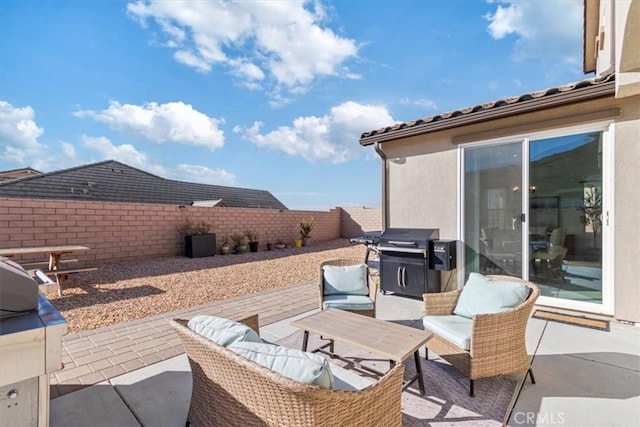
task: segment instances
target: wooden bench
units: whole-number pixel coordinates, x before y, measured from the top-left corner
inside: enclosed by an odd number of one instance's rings
[[[55,276],[56,281],[56,285],[58,296],[61,297],[62,295],[61,281],[66,279],[69,274],[74,274],[76,273],[93,271],[97,270],[97,267],[69,267],[53,270],[45,269],[47,270],[38,270],[48,276]],[[35,274],[35,269],[28,271],[33,277]]]
[[[32,260],[34,261],[28,261],[24,262],[20,261],[20,265],[26,269],[28,269],[28,267],[40,267],[38,266],[46,267],[50,264],[48,260],[38,261]],[[59,261],[57,261],[61,264],[65,264],[76,263],[80,261],[77,259],[63,259]]]

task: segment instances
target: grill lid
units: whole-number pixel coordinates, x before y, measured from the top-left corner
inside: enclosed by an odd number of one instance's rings
[[[439,239],[439,229],[401,228],[388,228],[381,234],[378,249],[381,251],[388,251],[426,254],[428,250],[430,240]]]

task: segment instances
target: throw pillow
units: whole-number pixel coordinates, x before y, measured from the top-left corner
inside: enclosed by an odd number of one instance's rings
[[[259,335],[251,328],[241,323],[229,319],[213,316],[203,315],[199,315],[192,318],[187,324],[188,328],[202,336],[222,346],[226,347],[232,343],[242,341],[261,342]]]
[[[460,316],[471,318],[477,314],[486,314],[503,312],[515,307],[525,301],[529,294],[529,288],[523,284],[515,282],[490,279],[478,273],[471,273],[461,293],[453,313]]]
[[[302,383],[311,384],[330,389],[334,384],[334,378],[329,366],[329,362],[322,356],[298,350],[271,344],[248,342],[236,342],[226,348],[256,363],[282,375]]]
[[[369,290],[367,284],[367,266],[363,264],[347,266],[337,266],[327,265],[323,266],[324,286],[324,295],[346,294],[351,295],[369,295]]]

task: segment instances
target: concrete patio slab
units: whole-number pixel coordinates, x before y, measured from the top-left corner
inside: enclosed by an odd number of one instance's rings
[[[185,354],[178,356],[109,380],[119,395],[133,414],[143,426],[183,427],[188,413],[191,395],[192,379],[188,360]]]
[[[640,328],[621,324],[611,324],[611,333],[552,322],[546,322],[544,333],[533,362],[536,384],[525,381],[511,416],[509,425],[514,426],[618,426],[623,427],[640,425],[640,338]],[[530,326],[540,322],[532,318]]]
[[[103,382],[65,395],[52,400],[50,406],[50,427],[84,427],[88,425],[95,427],[140,427],[140,424],[112,386],[107,382]]]

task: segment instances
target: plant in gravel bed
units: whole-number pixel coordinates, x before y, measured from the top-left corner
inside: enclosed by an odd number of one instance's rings
[[[210,232],[211,225],[203,221],[196,224],[187,219],[179,229],[180,234],[184,236],[185,247],[185,256],[191,258],[214,256],[216,251],[216,234]]]
[[[314,222],[313,217],[309,219],[300,221],[299,226],[300,230],[299,230],[303,246],[308,246],[311,236],[311,232],[314,226]]]
[[[256,232],[252,230],[246,230],[245,232],[245,236],[246,236],[249,243],[249,247],[251,252],[257,252],[259,247],[258,236]]]
[[[246,236],[244,233],[236,233],[231,236],[231,238],[235,244],[235,252],[238,253],[243,253],[247,251],[247,245],[245,244]]]

